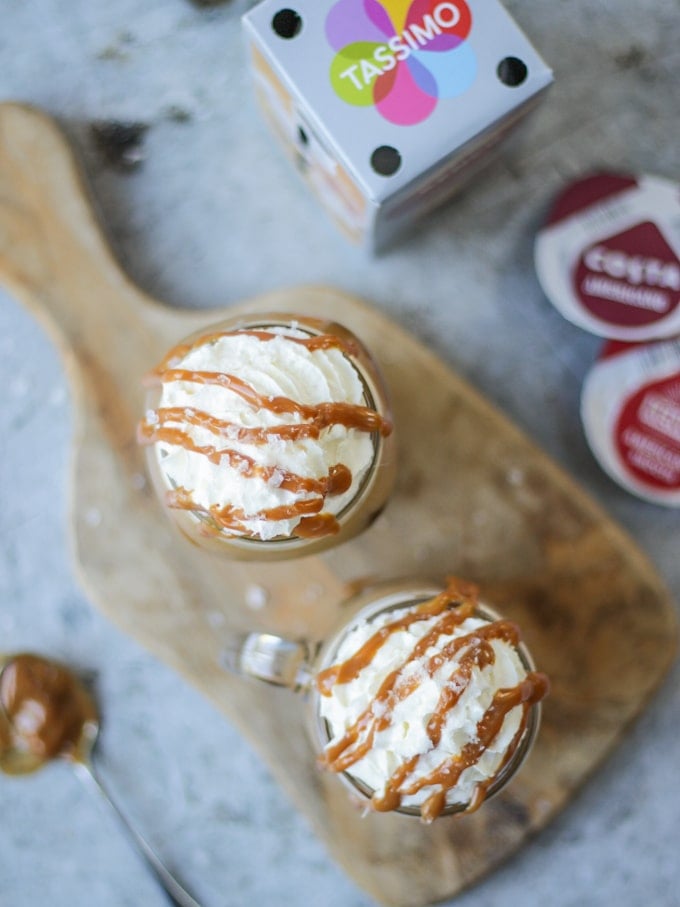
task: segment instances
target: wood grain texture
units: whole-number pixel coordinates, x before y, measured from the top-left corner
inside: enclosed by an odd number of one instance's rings
[[[75,558],[83,584],[93,602],[112,620],[208,695],[259,751],[272,772],[348,873],[376,899],[390,905],[417,905],[450,896],[488,872],[556,814],[619,739],[665,673],[676,650],[676,613],[661,582],[639,550],[545,455],[418,342],[378,312],[355,299],[328,288],[302,288],[270,294],[218,312],[178,311],[163,307],[131,284],[112,257],[91,209],[78,169],[60,131],[48,117],[27,107],[0,105],[0,280],[43,321],[63,353],[76,403],[71,524]],[[261,566],[232,563],[195,548],[173,530],[147,484],[142,486],[143,457],[133,438],[144,400],[140,377],[179,338],[227,315],[279,309],[338,319],[358,334],[376,354],[392,391],[401,463],[397,488],[384,514],[365,534],[321,557]],[[322,638],[337,621],[349,587],[368,579],[407,575],[440,578],[451,571],[479,581],[486,598],[521,623],[538,665],[552,676],[553,692],[545,705],[542,732],[526,767],[505,791],[474,816],[441,820],[429,828],[397,815],[358,815],[335,778],[318,774],[305,729],[305,702],[291,693],[229,676],[220,666],[220,654],[235,633],[260,628],[294,637]],[[267,591],[266,608],[248,608],[248,590],[254,583]]]

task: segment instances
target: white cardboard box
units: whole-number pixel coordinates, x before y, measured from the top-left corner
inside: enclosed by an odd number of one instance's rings
[[[294,7],[284,7],[279,0],[265,0],[243,17],[258,98],[266,117],[316,195],[346,236],[372,250],[382,249],[420,217],[447,200],[531,108],[553,80],[551,71],[498,0],[296,0]]]

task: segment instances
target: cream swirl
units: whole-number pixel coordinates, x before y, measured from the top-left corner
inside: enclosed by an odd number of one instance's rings
[[[455,804],[472,811],[482,803],[488,789],[513,758],[526,731],[530,708],[546,695],[549,685],[546,676],[529,670],[518,653],[519,629],[507,620],[490,620],[478,615],[475,587],[453,580],[445,591],[431,600],[359,620],[345,635],[333,657],[333,664],[317,676],[319,711],[327,724],[329,740],[321,760],[323,766],[335,772],[343,771],[371,792],[371,805],[378,810],[417,808],[425,821],[432,821],[446,806]]]
[[[312,334],[293,326],[217,332],[173,349],[153,374],[161,384],[160,405],[149,411],[140,426],[140,441],[153,444],[169,505],[194,512],[208,532],[264,540],[297,535],[318,535],[336,531],[338,514],[357,496],[375,455],[375,431],[389,432],[391,426],[367,405],[365,386],[352,359],[352,345],[329,334]]]

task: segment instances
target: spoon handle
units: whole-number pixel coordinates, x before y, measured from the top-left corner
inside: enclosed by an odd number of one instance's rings
[[[170,903],[178,907],[200,907],[199,903],[189,894],[162,862],[155,852],[147,842],[133,826],[106,790],[91,763],[76,760],[73,764],[77,775],[86,786],[95,791],[105,800],[115,813],[145,859],[160,885],[163,889]]]

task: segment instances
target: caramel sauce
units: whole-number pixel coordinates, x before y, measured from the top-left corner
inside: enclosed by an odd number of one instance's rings
[[[340,530],[340,525],[335,516],[329,513],[320,513],[314,516],[304,517],[297,526],[294,533],[301,538],[311,539],[318,538],[333,534],[337,534]]]
[[[155,432],[154,439],[183,447],[188,450],[205,455],[210,461],[219,465],[224,459],[245,477],[258,477],[266,482],[276,480],[277,486],[295,493],[316,493],[324,496],[341,493],[351,486],[351,471],[343,464],[337,464],[330,469],[327,476],[319,479],[302,476],[272,466],[268,467],[256,463],[254,459],[244,454],[229,448],[216,448],[211,445],[197,445],[189,435],[180,428],[164,427]]]
[[[473,614],[476,606],[476,599],[472,598],[470,586],[453,579],[447,588],[432,599],[415,606],[409,613],[382,627],[348,660],[340,664],[332,666],[319,673],[316,680],[318,689],[323,695],[330,696],[334,685],[348,683],[355,679],[363,669],[371,663],[377,652],[392,634],[402,629],[408,629],[412,624],[446,612],[444,622],[436,625],[418,645],[409,660],[419,657],[423,642],[427,646],[436,641],[441,633],[451,632],[455,627]],[[449,610],[455,606],[457,611]]]
[[[188,491],[182,487],[168,492],[167,501],[169,506],[178,509],[184,509],[208,515],[219,528],[240,531],[245,531],[245,520],[254,518],[248,515],[241,509],[228,505],[221,507],[214,505],[207,509],[196,504]],[[318,497],[300,500],[292,504],[282,505],[257,512],[257,518],[275,521],[313,514],[317,514],[323,508],[323,497]]]
[[[191,407],[161,407],[139,425],[138,440],[144,444],[165,442],[202,455],[218,465],[225,461],[246,477],[260,477],[266,482],[275,478],[279,487],[297,494],[308,493],[320,496],[283,507],[272,508],[252,514],[230,507],[205,509],[194,503],[188,489],[177,489],[167,495],[167,506],[209,514],[217,533],[249,535],[245,522],[256,520],[276,521],[302,516],[295,530],[296,537],[315,538],[339,532],[340,526],[334,515],[320,512],[326,497],[345,493],[352,485],[352,473],[345,464],[335,464],[324,479],[315,479],[256,464],[254,460],[226,446],[196,444],[185,429],[168,423],[179,423],[204,429],[219,437],[265,445],[272,438],[288,441],[319,437],[324,430],[335,425],[368,433],[391,434],[392,422],[368,407],[343,402],[306,405],[284,396],[272,397],[261,394],[245,381],[228,373],[189,370],[176,367],[187,354],[201,345],[215,342],[222,337],[243,334],[267,342],[283,335],[264,330],[214,331],[190,343],[178,344],[151,373],[153,383],[178,381],[223,387],[237,394],[255,410],[264,409],[280,415],[294,415],[306,421],[277,426],[249,428],[235,424]],[[311,350],[338,348],[348,355],[357,355],[358,346],[331,333],[305,337],[284,337]]]
[[[549,684],[546,675],[532,671],[521,683],[514,687],[497,691],[491,704],[477,724],[477,739],[466,744],[459,755],[447,759],[436,770],[409,785],[401,787],[401,795],[411,795],[428,786],[440,786],[441,790],[428,798],[421,809],[424,821],[432,821],[443,809],[441,794],[454,787],[465,770],[476,764],[500,731],[508,713],[517,706],[522,706],[522,716],[519,728],[505,754],[501,767],[505,767],[516,750],[526,727],[530,707],[546,696],[549,690]],[[499,768],[492,778],[487,780],[480,786],[467,811],[471,811],[483,803],[483,795],[499,772]]]
[[[5,731],[0,736],[0,769],[17,772],[36,769],[49,760],[60,757],[77,758],[86,724],[98,722],[98,714],[93,700],[70,670],[51,660],[31,654],[18,654],[7,661],[0,675],[0,712],[4,714]]]
[[[306,407],[310,421],[265,427],[245,427],[213,416],[208,413],[188,407],[166,407],[155,409],[155,416],[159,422],[152,424],[144,422],[140,425],[141,440],[155,441],[154,432],[157,425],[163,426],[168,422],[183,422],[210,431],[214,434],[234,440],[264,443],[273,437],[285,440],[318,439],[324,429],[336,424],[368,432],[386,432],[388,424],[379,414],[368,408],[346,403],[325,403]],[[270,402],[285,400],[291,403],[287,398],[263,398]]]
[[[392,430],[391,422],[383,417],[375,411],[361,405],[342,402],[328,402],[317,404],[303,404],[284,396],[273,397],[258,393],[251,385],[235,376],[227,373],[173,368],[162,373],[162,381],[167,382],[175,381],[223,387],[237,394],[255,409],[265,409],[277,414],[294,414],[313,422],[315,428],[317,424],[324,428],[337,424],[367,432],[379,432],[384,436],[388,436]],[[195,410],[193,416],[194,424],[205,417],[210,420],[210,415]],[[210,428],[209,420],[202,427]]]
[[[352,657],[319,673],[316,683],[321,695],[330,696],[334,685],[351,682],[372,662],[376,654],[393,633],[411,626],[414,622],[442,615],[415,646],[402,664],[387,675],[373,699],[340,739],[327,747],[319,762],[333,772],[345,772],[372,750],[376,734],[391,726],[395,707],[415,691],[424,676],[432,676],[464,650],[443,687],[436,707],[427,723],[426,731],[433,748],[439,744],[446,719],[471,682],[474,668],[480,670],[494,663],[495,654],[490,640],[499,639],[517,648],[519,641],[519,628],[508,620],[495,620],[452,640],[439,652],[431,656],[425,655],[441,636],[451,635],[455,628],[476,611],[477,589],[452,578],[446,590],[434,598],[414,607],[406,614],[378,629]],[[404,796],[410,796],[427,787],[438,787],[422,804],[421,815],[425,822],[432,822],[446,807],[447,792],[455,786],[466,769],[476,764],[498,735],[509,712],[521,705],[522,711],[519,727],[493,776],[477,785],[466,812],[474,811],[481,805],[488,789],[509,762],[520,744],[527,726],[530,709],[549,693],[549,679],[543,673],[531,672],[515,687],[498,691],[477,725],[475,738],[466,744],[458,755],[447,758],[435,770],[409,783],[409,778],[418,768],[420,756],[415,756],[400,766],[388,780],[382,793],[372,795],[372,807],[380,812],[400,808]],[[415,660],[423,670],[404,678],[404,668]]]
[[[196,503],[187,489],[179,488],[166,492],[166,502],[169,507],[207,514],[218,531],[225,530],[247,533],[246,520],[257,519],[275,521],[303,517],[296,529],[296,534],[309,538],[318,537],[339,531],[338,521],[332,514],[321,514],[326,495],[337,495],[347,490],[351,484],[351,471],[341,463],[331,467],[328,476],[322,479],[314,479],[280,471],[273,467],[258,466],[251,458],[233,451],[228,451],[229,460],[245,476],[260,475],[266,480],[278,472],[279,487],[296,492],[316,492],[316,497],[300,499],[295,502],[261,510],[253,514],[247,514],[242,510],[231,505],[203,507]],[[197,449],[189,437],[187,449]]]
[[[204,345],[211,344],[226,336],[243,335],[255,337],[264,342],[283,336],[286,340],[305,347],[311,351],[322,349],[338,348],[348,356],[356,356],[359,352],[358,344],[348,338],[344,339],[334,334],[326,333],[303,337],[295,337],[260,329],[238,329],[229,331],[221,330],[208,333],[199,337],[190,343],[180,343],[169,351],[153,373],[160,374],[177,364],[192,351]]]

